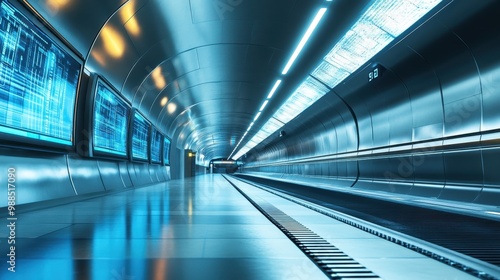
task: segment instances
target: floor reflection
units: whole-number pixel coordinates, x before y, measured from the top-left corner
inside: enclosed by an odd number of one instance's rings
[[[283,279],[281,272],[272,270],[277,265],[282,267],[286,263],[299,263],[305,257],[291,244],[279,231],[220,176],[207,175],[195,179],[172,181],[164,184],[117,193],[110,195],[18,215],[18,234],[16,242],[16,273],[9,273],[5,261],[1,264],[0,279],[112,279],[116,280],[135,279]],[[6,240],[7,232],[3,228],[0,232],[1,253],[7,252]]]

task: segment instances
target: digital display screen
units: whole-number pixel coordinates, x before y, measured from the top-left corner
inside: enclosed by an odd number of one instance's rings
[[[171,142],[170,141],[166,136],[164,139],[164,145],[163,149],[164,157],[164,163],[165,165],[169,165],[170,163],[169,159],[170,145]]]
[[[108,86],[100,79],[98,79],[95,88],[94,113],[93,141],[94,147],[94,151],[121,156],[127,156],[127,143],[128,121],[130,108],[128,104],[122,99]]]
[[[150,125],[147,121],[142,115],[135,111],[134,118],[133,126],[132,145],[132,156],[137,159],[148,160],[148,151],[149,129]]]
[[[47,35],[17,9],[8,2],[0,0],[0,132],[64,145],[72,145],[75,102],[81,68],[81,64],[69,54],[60,47]]]
[[[151,147],[151,161],[154,163],[161,163],[161,154],[162,134],[160,133],[155,129],[152,130]]]

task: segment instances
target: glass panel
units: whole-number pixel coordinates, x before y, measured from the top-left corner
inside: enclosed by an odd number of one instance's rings
[[[341,82],[351,74],[347,71],[345,69],[339,68],[323,60],[319,66],[312,72],[312,76],[326,84],[331,88],[333,88]]]

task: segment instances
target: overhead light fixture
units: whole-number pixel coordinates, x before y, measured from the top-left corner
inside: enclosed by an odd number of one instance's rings
[[[288,62],[282,72],[283,75],[286,75],[295,61],[307,42],[320,21],[327,10],[327,8],[321,8],[318,12],[313,21],[310,25],[300,42],[299,44],[290,58]]]
[[[251,123],[247,129],[246,133],[244,134],[238,143],[233,150],[229,157],[230,159],[233,153],[234,153],[241,143],[250,130],[254,123],[260,116],[260,115],[263,110],[267,105],[269,101],[273,96],[282,82],[281,78],[280,80],[279,78],[275,83],[273,87],[269,93],[266,100],[264,102],[260,109],[258,114],[257,115],[254,119],[254,122]]]
[[[120,58],[124,55],[126,46],[125,45],[125,41],[119,31],[109,25],[107,25],[102,28],[100,36],[101,36],[103,42],[104,48],[109,55],[114,58]]]
[[[277,80],[275,84],[270,92],[267,97],[267,99],[273,98],[272,97],[278,88],[282,81],[283,80]]]
[[[318,25],[328,8],[321,8],[318,12],[299,43],[282,72],[282,75],[286,75],[299,55],[309,39],[312,34]],[[273,96],[277,90],[283,80],[279,79],[275,83],[273,87],[267,97],[267,100],[264,102],[254,120],[255,122],[259,118],[261,113],[267,105],[269,101]],[[241,139],[232,152],[229,158],[231,158],[232,154],[236,151],[246,134],[241,138]],[[247,130],[248,132],[253,123]]]
[[[287,123],[293,119],[329,91],[328,88],[312,77],[308,77],[283,104],[255,135],[235,155],[232,159],[237,159],[253,148],[261,142],[284,126]]]
[[[259,111],[262,112],[267,105],[269,101],[270,100],[265,100]]]
[[[440,0],[402,1],[393,0],[376,0],[368,9],[331,50],[324,58],[324,59],[311,75],[326,84],[332,89],[347,77],[358,69],[416,22],[438,4],[442,1]]]
[[[160,102],[160,104],[163,108],[168,102],[168,98],[167,97],[163,97]]]
[[[258,112],[254,119],[255,122],[259,117],[260,117],[261,113],[262,112]]]
[[[367,62],[375,55],[441,2],[441,0],[411,0],[407,1],[391,0],[376,0],[358,20],[334,46],[317,67],[292,94],[254,136],[231,158],[238,159],[246,153],[297,116],[324,95]],[[283,75],[287,73],[326,11],[326,7],[319,11],[282,73]],[[268,98],[272,97],[273,91]]]

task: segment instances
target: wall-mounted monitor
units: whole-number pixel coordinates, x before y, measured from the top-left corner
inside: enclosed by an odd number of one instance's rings
[[[14,5],[4,0],[0,0],[0,143],[9,142],[61,147],[73,146],[74,140],[74,127],[75,103],[81,69],[81,61],[77,60],[72,53],[57,43],[54,35],[44,31],[39,23],[30,20],[34,17],[25,11],[18,3]]]
[[[95,77],[93,84],[93,99],[92,138],[93,155],[101,156],[122,157],[126,158],[127,156],[129,119],[131,107],[113,88],[100,77]]]
[[[163,164],[166,165],[170,165],[169,154],[170,156],[170,150],[171,142],[169,138],[165,137],[164,139],[163,150]]]
[[[131,150],[132,160],[145,161],[149,161],[149,155],[148,151],[150,135],[150,130],[151,124],[147,121],[145,117],[140,114],[136,109],[133,109],[133,118],[131,122]]]
[[[151,134],[151,140],[150,153],[151,163],[160,164],[162,163],[162,153],[161,155],[162,149],[163,136],[157,129],[153,128],[152,127]]]

